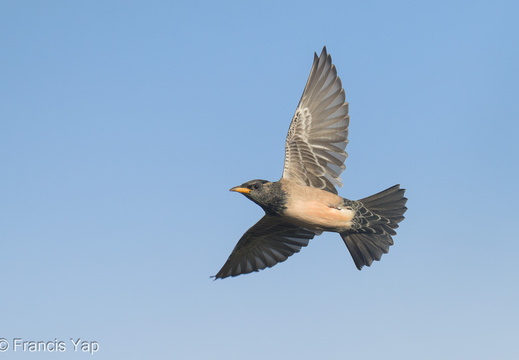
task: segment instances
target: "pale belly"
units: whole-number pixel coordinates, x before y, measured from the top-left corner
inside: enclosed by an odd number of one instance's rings
[[[354,214],[353,210],[346,208],[341,209],[328,206],[321,201],[305,201],[303,202],[293,202],[289,208],[285,212],[286,220],[296,225],[314,230],[335,231],[343,231],[351,228],[351,224]]]

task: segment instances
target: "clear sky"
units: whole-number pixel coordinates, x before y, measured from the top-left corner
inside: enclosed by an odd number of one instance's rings
[[[80,358],[69,339],[97,342],[100,347],[91,359],[483,359],[519,359],[519,276],[518,193],[519,173],[517,138],[519,131],[519,3],[515,1],[233,1],[1,1],[0,6],[0,275],[0,336],[9,346],[0,359],[35,359]],[[310,70],[313,57],[325,44],[335,62],[349,101],[351,120],[347,165],[340,194],[351,199],[362,198],[398,183],[407,189],[409,210],[389,253],[371,267],[358,271],[338,234],[323,234],[287,261],[265,271],[219,281],[208,278],[221,268],[239,237],[263,215],[260,207],[228,189],[253,178],[276,180],[281,176],[286,132]],[[65,353],[14,351],[13,341],[65,341]]]

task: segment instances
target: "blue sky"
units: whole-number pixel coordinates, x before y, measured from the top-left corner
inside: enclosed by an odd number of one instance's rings
[[[87,1],[13,2],[0,2],[0,165],[0,270],[2,287],[0,336],[11,344],[0,359],[79,358],[84,355],[73,351],[70,338],[99,342],[95,359],[472,359],[518,359],[519,312],[517,211],[519,175],[517,142],[519,111],[519,5],[513,1],[395,1],[247,2]],[[367,196],[400,182],[407,191],[409,209],[391,251],[371,267],[358,272],[338,234],[320,235],[298,254],[269,270],[220,281],[211,281],[242,234],[263,215],[260,208],[228,188],[256,178],[276,180],[281,176],[285,134],[310,70],[313,57],[325,44],[333,57],[350,103],[351,124],[344,184],[340,194],[351,199]],[[13,338],[29,341],[67,341],[66,353],[13,351]]]

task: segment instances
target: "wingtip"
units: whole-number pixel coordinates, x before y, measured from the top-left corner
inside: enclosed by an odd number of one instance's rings
[[[322,49],[321,54],[319,56],[320,59],[325,59],[329,57],[329,54],[328,54],[326,46],[325,45]]]
[[[326,46],[323,46],[323,47],[321,51],[320,55],[317,54],[317,52],[314,52],[314,59],[318,59],[324,56],[324,57],[328,57],[326,56],[328,55]]]

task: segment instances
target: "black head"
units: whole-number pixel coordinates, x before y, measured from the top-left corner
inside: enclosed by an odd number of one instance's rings
[[[247,198],[253,199],[257,197],[264,192],[265,188],[264,184],[270,183],[269,181],[257,179],[258,180],[252,180],[235,187],[231,188],[230,191],[238,192],[244,194]]]
[[[276,214],[280,212],[284,206],[286,199],[285,194],[282,190],[280,184],[276,182],[274,183],[269,181],[257,179],[258,180],[252,180],[230,189],[230,191],[233,191],[241,193],[254,202],[262,207],[267,213]]]

